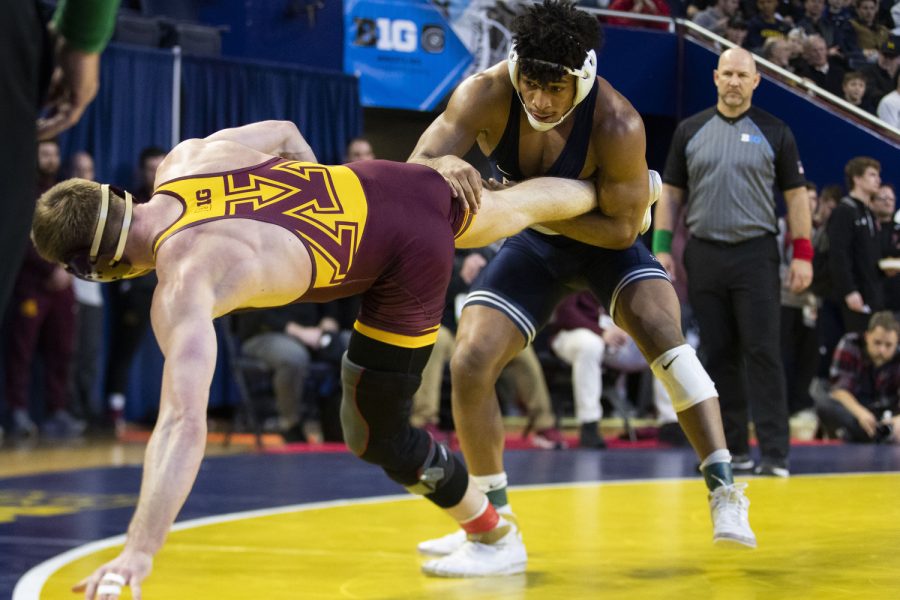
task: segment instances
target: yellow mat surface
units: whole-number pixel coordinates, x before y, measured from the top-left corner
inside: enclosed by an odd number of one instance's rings
[[[839,598],[900,599],[900,475],[889,474],[827,477],[795,477],[789,480],[759,479],[750,480],[751,520],[760,544],[756,551],[713,547],[705,492],[699,480],[604,484],[513,490],[509,497],[520,520],[530,559],[526,575],[461,581],[423,577],[415,547],[418,541],[450,532],[454,525],[426,501],[418,498],[330,507],[227,521],[174,532],[155,562],[154,571],[144,585],[144,600],[179,599],[239,600],[254,599],[578,599],[582,598],[767,600],[781,598],[826,600]],[[40,598],[74,598],[68,587],[119,551],[113,548],[77,559],[51,574]]]

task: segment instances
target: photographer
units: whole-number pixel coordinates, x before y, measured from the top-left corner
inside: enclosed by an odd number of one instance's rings
[[[900,443],[900,406],[897,401],[900,388],[900,358],[897,353],[900,324],[889,310],[873,314],[869,322],[867,330],[861,334],[852,332],[844,335],[836,348],[830,371],[831,388],[829,397],[818,406],[818,414],[823,426],[827,432],[850,442]]]

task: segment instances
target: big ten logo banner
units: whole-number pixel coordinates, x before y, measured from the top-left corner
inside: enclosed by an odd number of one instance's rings
[[[345,34],[344,71],[359,76],[361,101],[364,106],[431,111],[455,86],[472,61],[471,55],[450,27],[441,11],[428,0],[348,0],[345,4]]]

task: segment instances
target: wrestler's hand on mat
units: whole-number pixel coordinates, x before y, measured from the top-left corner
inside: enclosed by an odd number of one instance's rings
[[[56,55],[56,66],[51,79],[46,108],[48,116],[38,119],[37,130],[39,141],[53,138],[77,123],[84,111],[96,95],[99,88],[99,77],[100,55],[79,50],[68,44],[63,36],[57,38]]]
[[[476,214],[481,203],[482,179],[478,170],[465,161],[458,157],[450,155],[445,155],[432,161],[431,166],[443,176],[451,187],[453,197],[461,203],[461,208],[466,208]]]
[[[149,574],[152,568],[153,556],[144,552],[124,550],[118,557],[100,567],[96,571],[73,587],[72,591],[78,593],[84,592],[85,600],[119,600],[123,587],[130,586],[133,600],[141,600],[141,583]]]

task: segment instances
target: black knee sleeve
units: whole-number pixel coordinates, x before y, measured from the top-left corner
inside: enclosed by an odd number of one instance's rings
[[[468,475],[462,463],[445,448],[435,443],[429,434],[410,425],[409,420],[412,397],[420,384],[421,376],[369,370],[356,365],[345,356],[342,365],[343,396],[341,406],[341,420],[347,446],[363,460],[382,467],[389,477],[412,492],[424,495],[441,507],[452,507],[461,500],[468,483]]]

